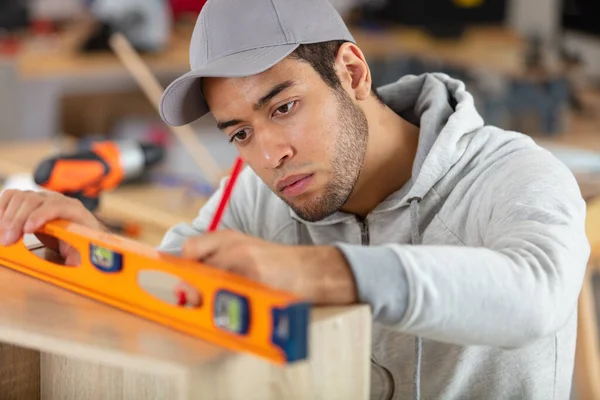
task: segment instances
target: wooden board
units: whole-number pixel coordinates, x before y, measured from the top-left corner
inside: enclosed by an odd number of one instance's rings
[[[578,310],[579,316],[578,320],[577,343],[575,361],[575,378],[574,382],[577,392],[577,398],[581,400],[595,400],[600,398],[600,349],[598,331],[598,320],[596,317],[597,311],[595,308],[595,303],[592,280],[593,270],[589,270],[583,283],[578,304]]]
[[[0,266],[0,342],[41,353],[41,391],[43,399],[141,399],[191,399],[193,394],[203,393],[203,399],[258,399],[262,400],[288,398],[309,399],[367,399],[370,388],[371,325],[369,308],[365,306],[319,308],[313,313],[310,332],[310,361],[286,367],[280,367],[251,355],[234,353],[37,280]],[[0,380],[0,394],[13,383],[5,378]],[[14,358],[4,356],[0,363],[5,369]],[[34,374],[30,382],[35,383]]]
[[[4,400],[35,400],[39,399],[40,393],[40,355],[37,351],[0,343],[0,398]]]
[[[70,358],[48,354],[41,354],[41,399],[46,400],[72,399],[101,400],[109,399],[113,400],[165,400],[182,398],[177,384],[177,380],[166,376],[137,372],[122,368],[110,367],[96,363],[92,363]]]
[[[597,196],[592,199],[588,200],[587,204],[586,225],[586,232],[592,251],[591,257],[593,262],[590,264],[595,264],[598,269],[598,272],[600,272],[599,264],[600,266],[600,196]]]

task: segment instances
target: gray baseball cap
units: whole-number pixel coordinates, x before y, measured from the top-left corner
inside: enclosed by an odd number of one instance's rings
[[[191,71],[173,81],[166,89],[162,96],[160,104],[160,115],[168,125],[177,126],[188,124],[207,114],[209,110],[201,92],[200,80],[204,77],[239,77],[255,75],[272,67],[290,54],[300,45],[334,40],[355,41],[340,15],[328,0],[209,0],[202,9],[191,38],[190,51],[190,59]]]

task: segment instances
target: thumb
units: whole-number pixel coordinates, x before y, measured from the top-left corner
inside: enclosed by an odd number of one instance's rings
[[[59,250],[61,255],[65,260],[65,266],[79,266],[81,262],[81,258],[80,254],[76,249],[65,242],[60,240],[59,245]]]

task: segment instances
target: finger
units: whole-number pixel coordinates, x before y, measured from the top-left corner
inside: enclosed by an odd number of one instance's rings
[[[186,306],[199,307],[202,303],[202,295],[196,288],[184,281],[180,281],[174,288],[174,293],[179,306]],[[232,264],[232,260],[229,255],[233,255],[236,253],[216,251],[206,256],[202,262],[207,265],[222,270],[238,269],[236,265]],[[223,235],[230,239],[230,235]],[[190,244],[187,246],[191,246],[194,244]]]
[[[6,246],[12,244],[23,235],[23,228],[26,220],[30,212],[41,204],[41,199],[35,195],[33,196],[29,193],[21,192],[12,196],[11,200],[6,207],[5,212],[2,218],[2,244]]]
[[[59,251],[62,257],[64,258],[66,266],[71,266],[75,267],[81,265],[81,258],[80,254],[77,249],[67,243],[63,241],[59,241]]]
[[[85,218],[82,209],[84,209],[83,205],[71,199],[65,198],[56,198],[46,200],[41,206],[33,210],[29,215],[26,222],[26,228],[28,232],[33,232],[37,230],[47,222],[57,219],[63,219],[77,223],[84,223]]]
[[[245,278],[256,279],[257,277],[251,261],[248,257],[243,256],[244,253],[240,251],[236,248],[226,250],[213,254],[201,262],[210,267],[245,277]]]
[[[232,231],[220,231],[207,233],[200,236],[195,236],[187,239],[183,244],[181,254],[183,258],[199,260],[204,260],[223,249],[231,248],[233,246],[234,242],[239,240],[239,234]]]
[[[202,301],[200,292],[195,288],[186,282],[181,280],[176,286],[174,290],[175,295],[178,300],[178,305],[182,306],[189,305],[195,307],[200,306]]]
[[[34,192],[29,190],[23,191],[25,190],[11,189],[7,189],[2,192],[2,193],[0,197],[0,218],[1,218],[5,211],[8,205],[12,200],[15,196],[21,195],[25,193],[32,193]]]
[[[7,228],[13,220],[21,206],[26,202],[32,202],[32,199],[38,199],[42,198],[34,192],[28,191],[11,190],[5,192],[0,199],[0,206],[2,213],[0,216],[0,225],[3,229]]]
[[[0,221],[0,226],[3,230],[6,229],[12,220],[12,216],[15,213],[19,206],[18,198],[22,193],[17,191],[13,191],[2,197],[5,202],[3,206],[3,213],[2,217]]]
[[[5,189],[0,197],[0,220],[1,220],[5,210],[12,198],[18,191],[14,189]]]
[[[40,196],[23,194],[18,199],[20,206],[15,213],[12,220],[12,226],[8,229],[17,229],[26,233],[33,233],[30,231],[25,232],[25,228],[26,222],[32,212],[43,204],[44,199]]]
[[[68,251],[66,251],[64,255],[65,263],[66,266],[76,267],[80,265],[81,263],[81,258],[80,253],[75,250],[75,249],[71,247]]]

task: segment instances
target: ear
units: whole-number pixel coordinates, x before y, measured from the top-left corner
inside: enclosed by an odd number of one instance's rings
[[[365,100],[370,95],[372,80],[371,73],[365,58],[361,50],[354,43],[346,42],[340,48],[336,57],[336,69],[342,84],[351,95],[357,100]]]

